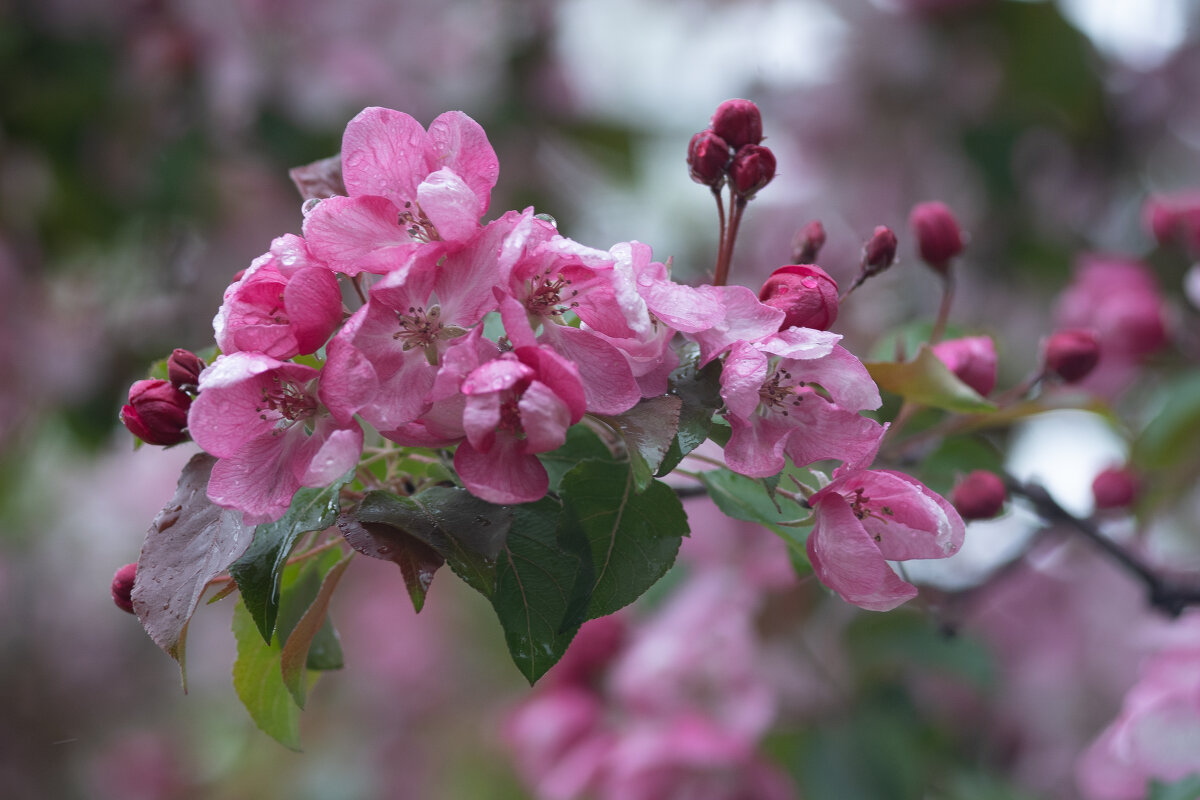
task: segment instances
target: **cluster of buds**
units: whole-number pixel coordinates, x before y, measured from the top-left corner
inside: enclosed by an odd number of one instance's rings
[[[176,349],[167,361],[168,379],[149,379],[136,381],[129,390],[128,403],[120,411],[120,420],[130,432],[148,444],[168,446],[188,440],[187,425],[188,414],[204,363],[194,354],[184,349]]]
[[[710,127],[694,135],[689,143],[687,160],[691,177],[694,181],[711,187],[716,193],[727,181],[736,197],[747,200],[772,180],[776,167],[775,157],[770,149],[762,145],[763,127],[761,115],[756,105],[749,100],[733,99],[721,104],[712,118]]]

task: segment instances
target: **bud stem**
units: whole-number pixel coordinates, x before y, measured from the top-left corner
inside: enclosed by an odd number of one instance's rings
[[[938,313],[929,341],[931,345],[938,343],[944,334],[954,296],[955,284],[952,270],[940,273],[943,281],[943,291]]]
[[[736,196],[731,186],[730,192],[731,200],[728,226],[724,230],[721,240],[713,283],[714,287],[726,285],[739,226],[748,200],[744,197]]]

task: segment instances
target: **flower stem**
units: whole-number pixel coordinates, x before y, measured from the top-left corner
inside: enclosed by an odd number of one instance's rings
[[[943,291],[938,313],[929,341],[931,345],[936,344],[940,341],[944,333],[954,296],[955,284],[953,272],[948,269],[942,274],[943,286]]]

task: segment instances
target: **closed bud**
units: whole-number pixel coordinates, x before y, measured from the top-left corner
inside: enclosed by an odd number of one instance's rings
[[[909,219],[909,224],[915,234],[921,258],[932,267],[943,273],[947,268],[949,260],[960,253],[964,246],[961,230],[957,221],[947,206],[940,202],[934,201],[917,204],[912,210]]]
[[[995,386],[997,375],[997,358],[993,342],[989,336],[963,338],[943,341],[933,346],[932,351],[958,379],[982,396],[987,396]]]
[[[722,102],[711,119],[711,127],[714,133],[736,150],[746,145],[759,145],[763,138],[763,128],[761,114],[757,106],[752,101],[741,99],[733,99]]]
[[[839,306],[837,282],[820,268],[814,265],[788,265],[775,270],[762,287],[759,298],[764,304],[781,310],[786,314],[780,328],[800,327],[822,330],[828,330],[836,320]]]
[[[730,148],[725,141],[710,130],[705,130],[694,135],[689,143],[687,158],[691,179],[705,185],[716,187],[724,180],[730,160]]]
[[[768,148],[760,145],[749,144],[740,148],[734,157],[730,170],[731,181],[735,192],[740,198],[748,199],[772,180],[775,174],[776,162],[774,155]]]
[[[1046,339],[1044,359],[1046,372],[1056,376],[1067,383],[1073,383],[1083,379],[1094,369],[1100,359],[1100,346],[1096,334],[1087,330],[1059,330]]]
[[[1200,191],[1191,190],[1172,194],[1153,196],[1147,201],[1143,212],[1146,225],[1160,245],[1180,245],[1193,256],[1200,256]]]
[[[183,390],[193,390],[197,387],[200,374],[206,366],[203,360],[188,350],[177,348],[172,353],[167,362],[167,370],[170,383],[177,388]]]
[[[1140,483],[1136,475],[1128,469],[1117,467],[1112,467],[1104,470],[1097,475],[1092,484],[1094,502],[1097,509],[1109,509],[1124,508],[1133,504],[1136,498],[1140,487]]]
[[[798,264],[814,264],[826,240],[826,233],[821,222],[817,220],[813,220],[806,225],[795,236],[792,246],[792,257],[794,262]]]
[[[191,399],[168,381],[157,379],[135,381],[129,392],[129,403],[121,409],[120,420],[130,432],[147,443],[157,445],[174,445],[189,438],[185,431]]]
[[[892,230],[886,226],[880,225],[875,228],[872,236],[864,246],[861,266],[863,278],[871,277],[885,271],[895,262],[898,242],[896,236]]]
[[[953,505],[965,521],[988,519],[995,517],[1000,513],[1007,498],[1006,488],[1002,479],[994,473],[986,470],[979,470],[968,473],[953,489],[951,499]]]
[[[118,569],[114,575],[111,585],[111,593],[113,601],[117,607],[131,614],[134,613],[131,597],[135,582],[137,563],[130,563]]]

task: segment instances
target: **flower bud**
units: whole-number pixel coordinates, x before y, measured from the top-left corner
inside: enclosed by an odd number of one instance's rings
[[[817,220],[813,220],[806,225],[795,236],[792,246],[792,259],[797,264],[814,264],[826,240],[826,233],[821,222]]]
[[[814,265],[788,265],[775,270],[762,287],[759,298],[764,304],[783,311],[786,315],[779,329],[801,327],[819,330],[828,330],[836,320],[839,306],[837,282],[820,268]]]
[[[871,277],[886,270],[896,261],[897,238],[892,230],[886,226],[881,225],[876,227],[870,240],[864,245],[862,260],[862,274],[863,278]]]
[[[181,390],[188,389],[193,390],[197,387],[200,374],[206,366],[204,361],[188,350],[176,348],[168,359],[167,366],[168,377],[172,385]]]
[[[965,521],[989,519],[999,515],[1007,496],[1006,488],[1002,479],[994,473],[986,470],[978,470],[970,473],[961,480],[953,489],[951,499],[953,505]]]
[[[1117,467],[1112,467],[1104,470],[1097,475],[1092,484],[1094,502],[1097,509],[1107,509],[1124,508],[1132,505],[1136,498],[1140,487],[1140,483],[1136,475],[1128,469]]]
[[[947,206],[940,202],[935,201],[917,204],[912,210],[909,219],[909,224],[916,237],[921,258],[932,267],[939,271],[945,271],[949,260],[960,253],[964,246],[961,230],[957,221]]]
[[[705,185],[716,187],[724,180],[730,157],[730,149],[725,141],[710,130],[706,130],[695,134],[689,142],[687,160],[692,180]]]
[[[730,168],[730,177],[735,192],[740,198],[748,199],[773,179],[776,167],[775,157],[769,149],[760,145],[748,144],[738,149]]]
[[[1044,360],[1046,372],[1057,376],[1067,383],[1074,383],[1086,377],[1098,363],[1100,355],[1100,346],[1096,336],[1092,331],[1071,329],[1055,331],[1046,341]]]
[[[763,128],[761,114],[757,106],[752,101],[741,99],[731,99],[721,104],[711,119],[711,127],[714,133],[736,150],[746,145],[759,145],[763,138]]]
[[[1200,255],[1200,191],[1192,190],[1166,195],[1153,196],[1147,201],[1143,211],[1145,224],[1160,245],[1181,245],[1193,255]]]
[[[111,585],[111,592],[112,598],[117,607],[129,613],[134,613],[131,596],[134,586],[137,566],[135,562],[120,567],[114,575]]]
[[[983,396],[987,396],[995,386],[997,375],[997,358],[991,337],[981,336],[947,340],[933,346],[932,351],[958,379]]]
[[[120,420],[130,432],[147,443],[157,445],[172,445],[186,440],[188,436],[185,431],[191,399],[165,379],[138,380],[131,387],[129,393],[129,403],[121,409]]]

